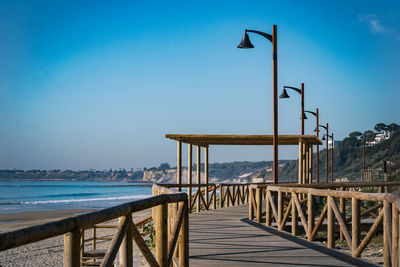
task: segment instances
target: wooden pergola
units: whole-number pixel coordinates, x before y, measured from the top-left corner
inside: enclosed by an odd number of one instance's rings
[[[205,180],[205,184],[208,184],[208,147],[211,145],[236,145],[249,146],[253,145],[257,146],[264,145],[273,145],[273,135],[198,135],[176,134],[166,134],[166,138],[172,139],[177,141],[177,182],[180,186],[182,183],[182,143],[188,144],[188,184],[192,186],[192,147],[194,144],[197,148],[197,184],[201,185],[201,147],[204,147],[205,159],[204,164]],[[313,145],[322,145],[322,142],[315,135],[279,135],[278,140],[279,145],[299,145],[299,183],[303,184],[308,183],[312,183],[312,165]]]

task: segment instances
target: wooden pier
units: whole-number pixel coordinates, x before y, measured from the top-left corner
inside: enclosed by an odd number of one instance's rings
[[[132,242],[136,243],[149,266],[250,266],[256,265],[287,266],[376,266],[360,258],[363,251],[378,233],[383,236],[383,266],[399,266],[400,232],[399,214],[400,196],[392,193],[395,188],[400,186],[400,182],[384,182],[309,184],[281,184],[277,186],[269,184],[173,184],[153,185],[153,197],[135,201],[105,209],[57,221],[0,234],[0,251],[28,244],[59,235],[64,235],[64,266],[74,267],[83,266],[113,266],[117,259],[120,265],[128,267],[136,265],[132,258]],[[102,228],[101,224],[118,218],[120,223],[115,226],[115,234],[111,238],[107,250],[96,255],[83,249],[85,240],[93,243],[92,249],[96,250],[96,228]],[[139,223],[133,223],[136,212],[152,208],[152,218]],[[155,250],[151,251],[143,238],[150,231],[154,236]],[[349,249],[348,255],[335,248],[336,241],[345,242]],[[315,241],[315,237],[318,233],[326,237],[326,245]],[[173,189],[195,189],[193,196]],[[85,231],[93,231],[93,238],[85,239]],[[363,187],[370,192],[362,192]],[[209,193],[209,198],[205,197]]]
[[[190,266],[309,266],[375,266],[377,265],[358,259],[354,258],[347,254],[335,250],[329,249],[324,246],[315,243],[311,243],[304,239],[294,237],[287,233],[253,222],[248,219],[248,205],[241,205],[222,209],[212,210],[201,213],[191,214],[189,221],[190,228],[189,233],[190,238],[189,247],[190,254],[189,261]]]

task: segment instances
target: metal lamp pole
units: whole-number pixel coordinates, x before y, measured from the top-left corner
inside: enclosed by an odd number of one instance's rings
[[[328,168],[329,170],[329,165],[328,161],[329,157],[328,148],[328,137],[326,139],[326,181],[328,184],[329,180],[329,172]],[[326,127],[326,135],[328,136],[328,128],[329,126],[327,122]]]
[[[291,89],[295,91],[301,95],[301,135],[304,135],[304,119],[306,119],[304,112],[304,83],[301,84],[301,89],[294,87],[288,86],[284,86],[283,90],[279,98],[290,98],[290,97],[287,93],[286,89]]]
[[[316,132],[318,129],[318,127],[321,127],[325,129],[326,129],[326,133],[321,140],[323,141],[326,140],[326,181],[328,184],[329,180],[328,174],[329,172],[328,167],[329,169],[328,162],[329,158],[328,147],[328,136],[325,140],[325,136],[329,135],[328,134],[328,124],[327,122],[326,126],[322,125],[318,125],[318,126],[315,130]]]
[[[316,130],[315,128],[317,138],[319,138],[319,126],[318,128],[319,122],[319,110],[320,109],[316,108],[316,112],[314,112],[306,110],[303,112],[307,113],[306,112],[311,114],[315,116],[316,118]],[[316,182],[319,183],[319,146],[317,143],[316,158]]]
[[[366,164],[365,166],[365,148],[366,144],[365,137],[363,139],[364,146],[363,144],[363,182],[365,182],[365,170],[366,172],[365,168]]]
[[[271,41],[273,48],[273,183],[276,184],[278,183],[278,104],[277,85],[278,81],[277,80],[277,26],[273,24],[272,31],[272,35],[263,32],[252,30],[245,30],[245,34],[243,36],[241,42],[238,46],[238,48],[255,48],[250,41],[249,37],[247,32],[255,33],[260,35]]]
[[[327,153],[327,157],[328,155],[328,141],[330,137],[332,141],[331,146],[331,181],[333,184],[333,164],[334,148],[334,136],[333,132],[330,136],[327,132],[327,134],[325,134],[323,140],[325,140],[325,135],[326,137]],[[328,180],[328,169],[327,167],[327,171],[326,170],[327,176],[327,182]],[[327,165],[327,166],[328,167],[328,163]],[[328,162],[328,160],[326,161]]]
[[[319,183],[319,144],[317,144],[317,167],[316,165],[317,176],[316,174],[317,183]],[[316,133],[318,139],[319,137],[319,126],[318,128],[319,122],[319,110],[320,109],[316,108],[316,122],[317,126]]]
[[[332,184],[334,182],[333,178],[334,162],[333,163],[334,159],[334,135],[333,132],[331,136],[330,136],[332,141],[331,146],[331,180]]]

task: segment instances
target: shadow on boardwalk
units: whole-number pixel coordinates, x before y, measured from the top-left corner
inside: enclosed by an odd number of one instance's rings
[[[338,251],[329,249],[321,245],[291,236],[291,235],[263,225],[250,221],[246,218],[248,214],[248,205],[242,205],[213,211],[209,211],[199,214],[192,214],[190,217],[190,266],[252,266],[256,265],[265,266],[378,266],[362,260],[352,258],[351,256]]]

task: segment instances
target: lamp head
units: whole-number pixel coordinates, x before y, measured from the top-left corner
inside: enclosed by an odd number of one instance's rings
[[[305,113],[303,113],[303,115],[304,119],[308,119]]]
[[[287,93],[286,89],[284,88],[280,96],[278,97],[281,98],[290,98],[290,97]]]
[[[325,135],[324,135],[321,140],[324,141],[326,140]]]
[[[250,41],[249,37],[247,33],[247,29],[243,35],[242,39],[240,43],[237,47],[238,48],[254,48],[254,47]]]

